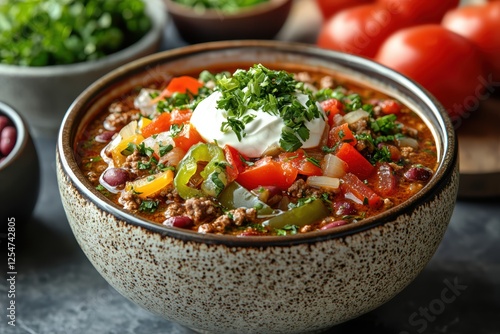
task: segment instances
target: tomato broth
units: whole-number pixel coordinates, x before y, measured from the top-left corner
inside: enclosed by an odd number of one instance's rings
[[[76,146],[77,162],[89,182],[105,196],[124,209],[159,224],[206,233],[246,236],[261,236],[290,235],[354,224],[398,205],[420,191],[432,177],[437,167],[437,149],[432,133],[420,117],[401,102],[379,92],[357,85],[328,73],[309,71],[284,71],[257,64],[252,67],[191,73],[145,87],[139,87],[112,102],[83,132]]]

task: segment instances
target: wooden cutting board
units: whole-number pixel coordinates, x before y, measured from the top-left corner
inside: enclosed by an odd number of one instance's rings
[[[463,118],[461,124],[457,127],[456,132],[458,136],[459,148],[460,178],[459,197],[493,197],[500,196],[500,96],[495,96],[481,102],[479,109],[471,114],[468,118]]]

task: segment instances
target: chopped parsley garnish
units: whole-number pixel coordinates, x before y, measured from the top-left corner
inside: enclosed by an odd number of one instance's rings
[[[173,145],[171,144],[165,145],[161,145],[160,143],[159,148],[159,153],[160,157],[162,157],[173,149]]]
[[[283,228],[279,229],[275,229],[276,234],[279,236],[293,235],[298,233],[299,229],[300,228],[296,225],[287,224],[289,225],[285,225]]]
[[[182,131],[184,127],[184,124],[172,124],[170,128],[170,133],[172,138],[174,138],[178,136]]]
[[[142,201],[139,207],[139,211],[143,212],[154,213],[157,209],[159,205],[159,201],[153,200],[146,200]]]
[[[227,121],[222,124],[221,131],[232,130],[240,141],[245,137],[245,126],[254,119],[255,115],[249,114],[249,110],[259,110],[274,115],[278,115],[283,119],[285,126],[282,131],[280,146],[286,151],[294,151],[301,147],[303,142],[309,138],[309,130],[305,124],[309,121],[322,116],[317,106],[312,100],[312,96],[309,96],[309,100],[304,106],[299,100],[297,94],[311,94],[304,86],[304,83],[296,81],[293,75],[284,71],[275,71],[258,64],[247,70],[237,70],[231,77],[225,76],[216,81],[217,89],[223,94],[217,102],[217,108],[228,111]]]
[[[385,134],[394,134],[398,129],[398,125],[394,122],[397,120],[397,116],[394,114],[389,114],[376,119],[376,120],[370,123],[370,125],[373,131],[378,132]]]
[[[102,193],[102,194],[106,196],[110,195],[110,193],[105,187],[100,184],[99,184],[94,188],[97,190]]]

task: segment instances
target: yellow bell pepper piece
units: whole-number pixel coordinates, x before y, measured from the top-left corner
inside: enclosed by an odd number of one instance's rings
[[[173,182],[174,174],[172,170],[167,170],[154,175],[149,175],[140,179],[127,183],[125,190],[128,191],[134,191],[139,197],[144,199],[153,194],[163,189],[169,185]]]
[[[141,118],[138,122],[138,128],[141,130],[146,126],[152,122],[152,120],[146,117],[141,117]]]
[[[121,152],[127,148],[130,143],[136,144],[137,145],[141,143],[144,139],[144,137],[140,134],[136,134],[124,139],[118,143],[118,144],[111,152],[112,157],[115,165],[115,167],[120,167],[124,164],[126,160],[126,156],[121,153]]]

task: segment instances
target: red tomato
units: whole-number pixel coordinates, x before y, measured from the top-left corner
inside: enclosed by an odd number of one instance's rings
[[[241,153],[231,146],[225,145],[224,149],[225,157],[229,165],[226,169],[228,174],[229,182],[233,181],[238,177],[239,173],[243,172],[245,168],[245,163],[243,162],[249,159],[241,154]]]
[[[434,23],[439,23],[447,11],[457,7],[460,1],[458,0],[377,0],[377,3],[387,8],[392,14],[401,14],[410,24],[408,25]]]
[[[157,134],[161,132],[168,131],[173,124],[179,124],[186,123],[191,118],[192,114],[191,110],[185,109],[180,110],[176,109],[171,112],[165,112],[161,114],[152,122],[145,126],[142,130],[142,135],[146,138],[152,135]]]
[[[401,104],[398,102],[394,100],[390,99],[386,99],[378,103],[378,104],[381,108],[382,112],[385,114],[399,114],[401,110]]]
[[[482,54],[472,42],[440,25],[430,24],[403,29],[390,36],[384,43],[377,54],[375,60],[404,74],[413,79],[427,89],[440,101],[450,114],[461,114],[469,107],[471,98],[474,98],[478,90],[482,90],[480,78],[485,76]]]
[[[333,127],[334,122],[333,117],[338,114],[343,115],[345,114],[344,110],[344,106],[340,100],[332,98],[321,102],[320,104],[323,109],[325,112],[328,118],[328,124]]]
[[[347,173],[342,179],[341,188],[345,196],[349,197],[354,196],[358,201],[364,205],[368,205],[374,208],[380,207],[383,203],[382,198],[377,194],[369,187],[364,183],[355,175],[351,173]]]
[[[443,19],[442,25],[448,29],[463,36],[472,41],[479,47],[483,54],[492,74],[492,80],[496,81],[500,81],[500,2],[496,1],[481,5],[461,7],[448,12]]]
[[[173,137],[174,143],[175,141],[175,146],[180,148],[184,150],[184,151],[188,151],[190,147],[197,143],[204,141],[197,130],[189,123],[183,125],[181,132],[177,136]]]
[[[372,174],[374,167],[357,149],[348,143],[342,143],[336,152],[336,156],[342,160],[347,163],[349,172],[364,180],[368,178]]]
[[[322,169],[318,166],[313,163],[306,155],[305,151],[302,148],[294,152],[285,152],[278,155],[278,160],[285,163],[289,163],[298,170],[298,174],[310,176],[319,176],[323,174]]]
[[[348,143],[353,146],[356,146],[357,140],[353,133],[350,129],[348,123],[344,123],[334,127],[330,129],[328,136],[328,147],[332,147],[337,144],[342,143]]]
[[[405,22],[400,15],[392,14],[384,7],[380,5],[369,4],[354,7],[340,11],[329,19],[321,28],[317,40],[317,45],[323,48],[330,49],[367,57],[374,57],[379,47],[390,34],[404,26]]]
[[[279,162],[274,160],[269,156],[267,156],[257,161],[253,166],[246,169],[238,175],[237,182],[247,189],[251,190],[263,186],[275,186],[283,190],[285,190],[289,188],[295,180],[298,174],[298,170],[288,163]]]
[[[383,196],[390,196],[394,194],[397,190],[397,182],[395,174],[394,176],[394,171],[392,167],[387,163],[381,163],[377,164],[376,171],[376,175],[377,175],[375,184],[375,188],[378,193]]]
[[[332,16],[339,11],[344,9],[358,5],[374,2],[374,0],[316,0],[317,5],[324,19],[327,19]]]
[[[162,96],[167,96],[167,97],[171,96],[175,92],[181,93],[185,93],[189,92],[195,95],[203,85],[199,80],[193,77],[187,76],[179,76],[181,77],[176,77],[171,80],[165,89],[162,93]]]

